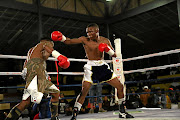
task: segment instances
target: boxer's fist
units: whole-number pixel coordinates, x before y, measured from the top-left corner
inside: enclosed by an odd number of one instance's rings
[[[100,52],[106,51],[104,52],[108,53],[111,57],[112,56],[116,53],[109,47],[111,46],[109,46],[105,43],[100,43],[98,47]]]
[[[60,56],[59,55],[57,59],[59,62],[58,64],[61,68],[66,69],[70,66],[70,62],[69,62],[68,58],[62,55],[61,55]]]
[[[68,59],[68,58],[60,54],[58,51],[54,50],[52,52],[52,56],[56,58],[59,62],[58,65],[64,69],[68,68],[70,64],[70,63]]]
[[[101,52],[105,51],[106,52],[107,51],[108,47],[108,45],[104,43],[100,43],[98,48],[99,48],[100,53]],[[105,50],[106,48],[106,51]]]
[[[66,38],[61,32],[57,31],[53,31],[51,34],[51,39],[54,41],[59,41],[63,42],[67,39]]]

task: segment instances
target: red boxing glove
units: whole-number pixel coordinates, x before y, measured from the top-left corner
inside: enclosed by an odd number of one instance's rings
[[[70,62],[69,62],[68,58],[62,55],[61,55],[60,56],[59,55],[57,59],[59,62],[58,64],[61,68],[66,69],[70,66]]]
[[[111,56],[113,56],[115,53],[108,45],[104,43],[100,43],[98,47],[100,52],[106,51],[105,52],[107,53]]]
[[[59,41],[63,42],[67,39],[66,38],[61,32],[57,31],[53,31],[51,34],[51,39],[54,41]]]
[[[52,52],[52,56],[56,58],[59,62],[58,64],[61,68],[66,69],[70,66],[70,62],[69,62],[68,58],[60,54],[58,51],[54,50]]]

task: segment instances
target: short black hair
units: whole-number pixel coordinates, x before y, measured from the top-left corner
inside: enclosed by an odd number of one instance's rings
[[[87,29],[89,27],[95,27],[99,28],[99,26],[95,23],[89,23],[91,24],[87,25]]]
[[[42,37],[40,40],[40,41],[44,40],[48,41],[52,41],[51,38],[47,37]]]

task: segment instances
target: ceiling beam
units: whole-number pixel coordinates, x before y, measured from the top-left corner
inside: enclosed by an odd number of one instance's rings
[[[75,10],[74,8],[75,14],[77,11],[77,3],[76,2],[78,1],[74,0],[74,6]]]
[[[100,23],[104,22],[104,18],[92,16],[85,15],[77,13],[67,12],[69,11],[64,11],[56,9],[49,8],[41,6],[41,8],[40,9],[42,14],[45,15],[60,17],[66,18],[73,19],[81,21],[92,22]],[[37,14],[38,13],[37,6],[33,4],[28,4],[20,2],[19,2],[12,0],[0,0],[0,6],[2,7],[14,9],[19,10],[35,13]]]
[[[101,9],[97,3],[98,2],[93,1],[92,2],[100,12],[103,16],[104,18],[105,15],[103,11]]]
[[[82,0],[79,0],[80,2],[84,7],[90,16],[92,16],[91,12],[90,12]]]
[[[132,0],[127,0],[124,7],[123,6],[122,13],[126,11],[129,6],[129,5],[131,1]]]
[[[105,21],[108,23],[114,23],[125,19],[131,17],[145,12],[156,8],[159,7],[163,6],[172,2],[177,1],[175,0],[156,0],[147,4],[145,4],[136,8],[133,9],[121,14],[119,14],[110,18]]]
[[[122,1],[116,0],[113,6],[112,7],[112,8],[109,14],[111,15],[109,16],[113,16],[114,12],[116,8],[117,3],[118,4],[118,7],[121,8],[122,6]],[[120,3],[119,5],[118,3],[119,1]]]
[[[71,12],[54,9],[45,7],[41,7],[42,14],[47,15],[53,16],[66,18],[73,19],[77,20],[90,22],[103,23],[108,23],[108,24],[117,22],[130,17],[137,15],[142,13],[162,6],[170,3],[175,1],[177,0],[156,0],[154,1],[149,3],[138,7],[128,11],[122,14],[119,14],[110,18],[105,19],[100,17],[90,16],[77,13],[73,13]],[[0,6],[4,7],[9,8],[26,11],[30,12],[37,13],[37,6],[33,4],[27,4],[20,2],[19,2],[12,0],[0,0]]]
[[[69,0],[66,0],[60,8],[59,7],[57,8],[61,10],[68,1]]]

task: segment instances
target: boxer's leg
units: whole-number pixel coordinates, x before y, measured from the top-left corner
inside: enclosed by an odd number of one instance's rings
[[[124,90],[124,88],[122,84],[118,79],[117,77],[107,82],[108,83],[112,86],[116,88],[117,90],[117,94],[119,101],[118,99],[119,109],[119,118],[134,118],[132,115],[128,114],[125,110],[125,104],[124,106],[125,102],[123,88]]]
[[[45,92],[46,92],[50,93],[51,97],[52,95],[50,103],[51,116],[51,120],[55,120],[58,119],[58,111],[59,97],[60,91],[54,84],[50,86]],[[50,82],[49,84],[51,84]]]
[[[73,111],[73,114],[71,120],[76,120],[77,115],[80,110],[83,103],[84,103],[85,97],[86,97],[89,90],[92,84],[90,82],[84,81],[83,81],[82,85],[82,89],[80,94],[77,96]]]
[[[5,120],[18,120],[18,119],[20,116],[22,111],[26,109],[24,108],[27,108],[30,104],[30,96],[28,99],[24,100],[23,99],[20,103],[13,107],[7,116]]]

